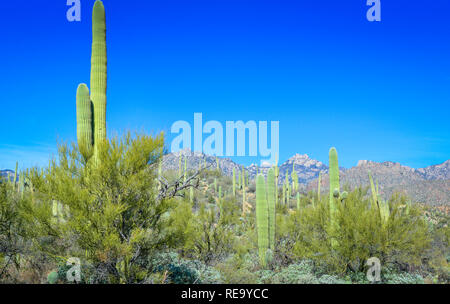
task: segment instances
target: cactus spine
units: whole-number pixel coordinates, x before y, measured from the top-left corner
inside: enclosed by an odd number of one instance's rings
[[[258,247],[261,266],[266,267],[266,253],[269,247],[269,213],[266,193],[264,176],[262,174],[258,174],[256,182],[256,215],[257,227],[258,243]]]
[[[276,218],[275,211],[276,213],[275,192],[275,187],[276,189],[275,180],[275,173],[273,168],[269,169],[269,170],[267,174],[267,198],[269,218],[269,243],[270,249],[274,250],[275,244],[275,229],[276,225],[275,222]]]

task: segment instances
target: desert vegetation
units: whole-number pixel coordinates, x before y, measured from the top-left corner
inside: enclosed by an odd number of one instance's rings
[[[79,85],[76,96],[77,116],[77,143],[59,144],[57,156],[50,160],[48,166],[19,171],[17,165],[14,178],[4,177],[0,183],[0,283],[154,284],[219,283],[346,284],[367,283],[368,259],[375,257],[381,261],[381,283],[449,283],[450,275],[449,225],[448,211],[416,204],[403,195],[395,194],[387,201],[379,193],[377,182],[368,171],[369,185],[353,189],[340,184],[337,150],[332,147],[329,152],[329,192],[324,195],[320,188],[322,184],[319,176],[318,189],[307,192],[300,191],[298,177],[294,170],[281,181],[277,164],[270,168],[266,177],[261,173],[251,180],[246,170],[233,170],[232,178],[223,174],[218,159],[215,165],[201,163],[194,169],[186,167],[186,159],[179,157],[177,170],[163,170],[164,134],[127,133],[113,138],[106,137],[106,40],[105,11],[101,1],[95,1],[93,13],[93,42],[90,92],[86,84]],[[76,280],[70,280],[74,258],[80,262],[81,276]]]

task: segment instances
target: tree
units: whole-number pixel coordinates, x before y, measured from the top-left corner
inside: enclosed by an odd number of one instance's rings
[[[129,133],[121,138],[115,138],[99,146],[98,161],[86,160],[75,145],[70,148],[65,145],[59,146],[58,161],[53,160],[44,175],[37,170],[32,170],[31,178],[39,202],[35,207],[34,214],[41,214],[36,219],[44,229],[55,231],[64,239],[72,239],[74,244],[70,252],[64,253],[74,256],[82,256],[95,268],[95,275],[90,282],[132,283],[142,281],[146,277],[145,267],[147,258],[153,251],[165,247],[170,235],[167,229],[171,207],[171,198],[177,195],[178,191],[194,185],[192,183],[168,192],[165,185],[158,194],[157,168],[162,156],[164,139],[162,134],[154,138],[138,134],[133,138]],[[38,208],[49,210],[53,201],[62,203],[64,212],[57,221],[48,219],[49,212],[39,212]]]

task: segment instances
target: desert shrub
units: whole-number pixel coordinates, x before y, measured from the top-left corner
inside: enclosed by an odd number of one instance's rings
[[[29,258],[35,256],[32,252],[33,248],[32,240],[36,235],[32,220],[30,222],[27,212],[31,203],[31,195],[29,191],[20,193],[11,184],[4,180],[0,180],[0,282],[6,283],[21,282],[25,279],[20,272],[26,268],[29,270],[30,263],[35,262]]]
[[[222,278],[220,273],[212,267],[208,266],[201,262],[196,260],[186,260],[182,258],[175,252],[170,252],[166,253],[160,253],[151,258],[149,263],[152,274],[163,274],[165,280],[159,282],[178,284],[207,284],[222,283]]]
[[[218,263],[215,268],[219,270],[222,275],[224,279],[224,283],[229,284],[254,284],[258,283],[258,276],[257,272],[259,269],[259,258],[256,252],[255,252],[242,255],[234,254],[228,257],[224,260]]]
[[[389,268],[382,270],[381,275],[382,283],[389,284],[424,284],[424,280],[423,277],[418,274],[414,274],[406,272],[402,272],[400,273],[393,270]]]
[[[349,284],[352,282],[348,281],[347,281],[336,276],[330,275],[323,275],[318,279],[318,283],[321,284]]]
[[[195,218],[196,222],[195,227],[196,235],[194,239],[194,244],[192,252],[192,255],[196,258],[207,263],[211,263],[215,260],[222,258],[232,251],[235,240],[232,223],[230,221],[231,219],[227,218],[227,210],[225,202],[222,209],[215,205],[209,206],[201,205]],[[228,210],[232,211],[233,209]]]
[[[31,211],[40,227],[51,235],[57,235],[63,240],[69,240],[73,245],[70,251],[56,253],[65,256],[86,256],[86,260],[100,273],[106,273],[108,282],[120,283],[140,282],[147,275],[142,264],[142,258],[173,242],[172,230],[168,229],[172,204],[170,199],[157,199],[156,166],[160,158],[163,145],[163,136],[153,137],[138,134],[134,138],[129,133],[120,138],[114,138],[99,145],[98,161],[84,159],[74,144],[70,149],[66,144],[59,147],[58,159],[52,161],[49,168],[43,173],[38,170],[33,170],[30,175],[32,183],[36,190],[36,204]],[[51,210],[52,206],[55,201],[64,205],[65,212],[54,219]]]
[[[297,257],[313,259],[317,264],[326,264],[330,273],[344,273],[349,270],[356,271],[364,271],[366,260],[371,257],[378,257],[384,265],[391,263],[404,263],[416,265],[420,264],[425,250],[429,248],[430,240],[428,228],[421,215],[421,210],[417,207],[411,207],[408,214],[400,207],[402,202],[397,199],[389,200],[390,214],[387,222],[382,221],[377,208],[370,208],[370,202],[363,190],[357,190],[350,193],[345,201],[338,204],[337,221],[339,229],[330,230],[330,219],[328,197],[324,197],[315,207],[308,206],[297,213],[298,219],[294,220],[293,229],[298,229],[301,233],[295,236],[296,242],[293,251]],[[331,240],[335,240],[337,245],[331,246]]]

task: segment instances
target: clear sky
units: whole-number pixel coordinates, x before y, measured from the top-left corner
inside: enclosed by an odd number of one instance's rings
[[[139,0],[104,0],[107,17],[108,71],[108,91],[107,122],[109,135],[126,129],[169,132],[172,123],[178,120],[193,121],[193,112],[202,112],[205,120],[217,120],[225,124],[226,120],[280,121],[280,160],[284,161],[295,153],[306,154],[327,164],[329,146],[338,148],[340,166],[353,167],[360,158],[378,161],[394,161],[414,167],[422,167],[443,162],[450,157],[450,2],[446,0],[420,1],[382,1],[382,22],[368,22],[366,18],[366,0],[290,0]],[[76,140],[75,94],[77,85],[82,82],[89,83],[91,43],[91,11],[94,0],[82,0],[81,22],[68,22],[66,18],[66,0],[0,1],[0,94],[2,126],[0,133],[0,168],[13,168],[17,159],[22,167],[46,164],[58,141]],[[235,157],[235,161],[246,164],[258,163],[260,159]],[[168,134],[168,146],[172,137]]]

